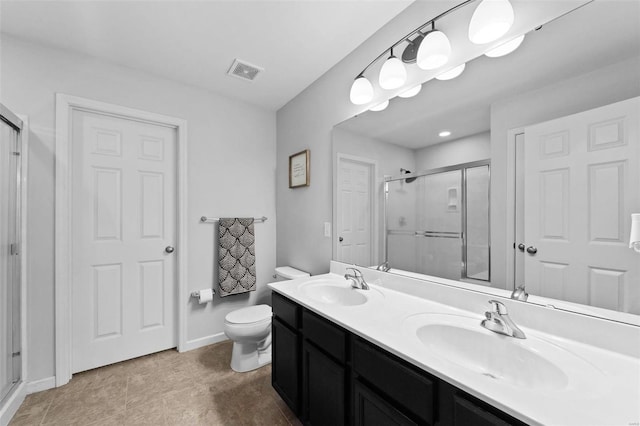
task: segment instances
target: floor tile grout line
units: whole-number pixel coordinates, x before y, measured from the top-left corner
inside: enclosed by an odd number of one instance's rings
[[[54,399],[53,397],[52,397],[47,406],[47,408],[44,413],[39,424],[42,425],[43,425],[47,414],[48,414],[50,408],[53,403]]]

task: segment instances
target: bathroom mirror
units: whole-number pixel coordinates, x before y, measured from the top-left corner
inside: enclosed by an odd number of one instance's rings
[[[517,286],[526,283],[525,260],[542,256],[524,235],[525,221],[532,222],[532,211],[552,213],[555,209],[531,208],[524,214],[525,165],[532,164],[524,149],[525,130],[545,122],[640,96],[640,4],[632,1],[610,2],[594,1],[527,34],[521,46],[511,54],[496,58],[483,56],[467,63],[463,74],[449,81],[430,80],[424,83],[421,92],[411,99],[393,98],[385,111],[367,111],[336,126],[333,131],[334,191],[334,260],[382,269],[397,273],[494,294],[508,295]],[[616,265],[591,268],[579,290],[561,284],[551,289],[531,288],[528,301],[640,325],[640,261],[636,253],[628,270]],[[617,240],[607,242],[620,247],[628,246],[629,215],[625,212],[603,209],[600,227],[619,230]],[[632,170],[640,161],[635,147],[621,179],[637,186],[635,191],[620,192],[620,204],[640,211],[640,180]],[[547,261],[548,283],[556,283],[566,275],[561,262]],[[629,146],[640,146],[637,132]],[[445,130],[452,134],[439,136]]]

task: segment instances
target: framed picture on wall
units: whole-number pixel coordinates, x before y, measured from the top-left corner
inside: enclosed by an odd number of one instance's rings
[[[310,185],[310,151],[308,149],[289,156],[289,188],[301,187]]]

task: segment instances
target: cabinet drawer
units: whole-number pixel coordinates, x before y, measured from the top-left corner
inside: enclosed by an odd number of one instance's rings
[[[299,329],[300,307],[296,303],[273,291],[272,296],[272,306],[273,314],[282,322],[295,330]]]
[[[434,424],[435,403],[434,402],[435,382],[417,372],[399,360],[356,337],[353,347],[353,367],[357,374],[380,391],[413,414],[421,423]]]
[[[344,363],[346,359],[346,332],[342,329],[323,318],[306,310],[302,314],[302,327],[305,338],[312,342],[340,362]]]

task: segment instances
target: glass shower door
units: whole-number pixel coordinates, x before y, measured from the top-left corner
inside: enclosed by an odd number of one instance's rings
[[[462,271],[462,224],[463,202],[461,191],[462,179],[462,170],[454,170],[422,176],[418,179],[419,189],[419,199],[417,205],[418,228],[417,232],[418,256],[417,262],[420,273],[449,279],[460,280]]]
[[[0,122],[0,276],[0,402],[10,392],[14,384],[20,380],[21,373],[20,336],[20,264],[19,247],[20,229],[19,216],[20,148],[19,129],[2,115]]]

